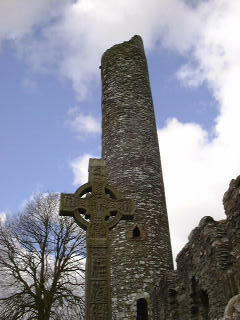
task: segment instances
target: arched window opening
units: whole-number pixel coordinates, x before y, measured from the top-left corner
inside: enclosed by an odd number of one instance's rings
[[[139,238],[140,236],[140,231],[138,227],[139,226],[135,226],[135,228],[133,230],[133,238]]]
[[[200,311],[199,309],[201,316],[201,318],[204,320],[208,320],[209,318],[209,300],[207,292],[203,290],[200,290],[199,293],[200,307]]]
[[[191,280],[191,289],[190,294],[191,306],[190,311],[191,309],[191,319],[193,320],[198,319],[199,308],[198,303],[197,289],[196,287],[197,287],[196,281],[194,277]]]
[[[191,319],[194,320],[209,320],[209,300],[207,292],[204,290],[200,289],[199,285],[193,276],[191,286],[191,291],[190,295],[191,299],[191,312],[192,316]]]
[[[148,308],[146,299],[142,298],[137,300],[137,315],[136,320],[148,320]]]

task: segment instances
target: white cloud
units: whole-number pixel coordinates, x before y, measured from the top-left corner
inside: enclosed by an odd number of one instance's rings
[[[219,113],[213,127],[215,135],[214,140],[209,140],[209,136],[199,125],[191,123],[183,124],[175,119],[169,120],[166,126],[159,131],[161,154],[162,158],[172,235],[175,251],[186,242],[187,235],[203,215],[211,215],[217,218],[224,217],[221,200],[230,180],[238,174],[240,169],[239,126],[240,110],[239,106],[240,44],[238,40],[240,27],[240,2],[236,0],[212,0],[200,2],[194,7],[189,7],[181,0],[160,1],[156,0],[136,0],[128,1],[96,0],[66,1],[64,6],[58,12],[58,18],[41,28],[41,40],[36,40],[31,36],[32,28],[43,19],[43,12],[47,13],[44,21],[49,21],[56,12],[48,14],[45,9],[55,1],[45,0],[41,5],[29,0],[24,4],[11,0],[9,4],[14,4],[19,11],[19,20],[16,14],[14,19],[7,21],[7,5],[0,4],[0,15],[2,27],[0,27],[0,39],[14,37],[13,35],[26,34],[23,40],[16,41],[18,50],[36,68],[53,66],[63,76],[71,80],[80,100],[86,96],[89,84],[97,80],[99,75],[100,56],[106,49],[114,44],[128,39],[135,34],[142,35],[146,49],[151,50],[157,43],[185,56],[190,61],[177,72],[178,79],[187,85],[196,86],[204,82],[208,85],[218,103]],[[74,184],[81,184],[87,181],[88,154],[71,161],[71,165],[74,173]],[[94,130],[95,124],[82,114],[79,119],[72,116],[72,127],[81,132]]]
[[[100,75],[99,67],[100,63],[100,58],[104,51],[115,43],[122,42],[136,34],[140,34],[143,38],[146,49],[152,48],[161,36],[165,45],[169,45],[177,42],[179,50],[184,51],[189,47],[193,34],[195,34],[200,22],[198,18],[194,13],[193,9],[188,7],[183,1],[177,0],[162,1],[152,0],[147,2],[143,0],[122,1],[118,2],[110,0],[99,1],[97,0],[79,0],[77,1],[65,1],[66,5],[58,10],[57,19],[51,19],[51,15],[45,14],[52,23],[46,23],[39,31],[41,38],[37,40],[31,36],[25,37],[23,41],[16,42],[19,53],[37,70],[43,69],[52,71],[57,70],[63,76],[71,80],[75,89],[79,99],[85,98],[88,93],[88,85],[96,81]],[[170,30],[176,30],[171,33]]]
[[[67,2],[64,0],[59,7],[59,1],[55,0],[43,0],[39,1],[25,0],[8,0],[6,1],[1,1],[0,4],[0,41],[7,39],[14,40],[22,37],[32,32],[34,27],[37,27],[39,24],[48,22],[52,18],[60,11],[56,8],[63,8],[63,4]]]
[[[181,238],[183,244],[187,235],[201,217],[205,215],[212,215],[215,219],[224,218],[223,208],[221,203],[223,195],[228,187],[228,183],[240,173],[240,152],[238,139],[240,132],[239,122],[240,114],[239,104],[240,98],[239,84],[240,62],[238,58],[240,54],[240,45],[238,41],[238,31],[240,27],[240,5],[239,1],[214,0],[204,4],[198,11],[199,16],[206,18],[198,32],[198,42],[192,39],[191,54],[195,67],[190,64],[182,67],[178,74],[179,79],[184,81],[188,85],[197,85],[205,81],[211,90],[218,103],[219,113],[214,126],[215,136],[214,140],[208,141],[206,134],[200,127],[193,126],[185,136],[186,130],[190,129],[188,124],[183,125],[176,121],[170,121],[166,127],[159,131],[160,143],[162,153],[165,182],[167,191],[169,211],[172,217],[172,238]],[[175,246],[178,241],[174,240]]]
[[[4,212],[0,212],[0,223],[4,224],[6,220],[6,213]]]
[[[19,207],[18,205],[20,211],[23,211],[26,207],[28,203],[34,201],[34,200],[38,195],[44,198],[47,198],[49,196],[49,192],[44,192],[39,190],[43,189],[39,186],[35,189],[37,190],[31,194],[30,195],[27,199],[22,200],[19,205]]]
[[[239,96],[238,86],[240,73],[238,31],[240,27],[240,3],[236,1],[216,0],[202,2],[194,8],[189,7],[182,1],[177,0],[163,1],[124,1],[116,3],[109,0],[99,2],[95,0],[87,1],[78,1],[73,5],[69,5],[60,24],[56,24],[47,30],[45,40],[48,40],[40,45],[50,49],[50,53],[59,48],[59,42],[66,47],[60,65],[61,73],[71,79],[80,98],[86,94],[88,83],[97,76],[100,55],[113,44],[130,38],[133,34],[142,34],[145,46],[149,50],[155,46],[156,40],[160,40],[161,45],[171,49],[189,58],[189,63],[181,68],[178,73],[178,79],[188,85],[198,85],[204,82],[208,85],[218,102],[219,114],[213,129],[216,137],[210,141],[208,135],[198,124],[182,124],[175,119],[169,120],[168,124],[159,133],[161,150],[174,249],[175,254],[186,241],[188,235],[192,228],[196,226],[203,215],[212,215],[215,219],[224,218],[221,200],[231,178],[239,173],[240,154],[238,150],[239,122],[240,110],[238,106]],[[83,176],[84,157],[75,160],[72,164],[75,175],[75,184],[83,180],[76,175]],[[85,169],[88,162],[85,157]],[[54,58],[54,53],[49,55]],[[136,6],[139,10],[136,14]]]
[[[193,123],[183,124],[175,119],[171,119],[164,128],[158,131],[166,193],[167,202],[174,255],[176,255],[185,243],[190,232],[198,223],[202,217],[208,215],[213,217],[217,220],[225,218],[223,210],[222,201],[223,194],[227,190],[230,180],[236,176],[239,172],[240,152],[236,152],[236,156],[232,154],[231,146],[223,144],[219,136],[209,142],[207,132],[202,129],[199,125]]]
[[[73,185],[75,186],[77,185],[81,185],[87,182],[88,180],[88,170],[89,158],[94,158],[89,154],[85,154],[82,156],[78,157],[71,161],[70,165],[72,169],[74,177]]]
[[[22,200],[20,204],[19,203],[19,207],[20,211],[24,210],[24,209],[27,205],[28,203],[34,200],[34,196],[38,193],[37,192],[33,192],[28,198],[29,199],[26,199]]]
[[[83,137],[81,136],[91,133],[89,134],[100,133],[101,131],[101,125],[100,120],[99,120],[95,118],[91,115],[85,115],[79,111],[77,107],[74,107],[69,110],[68,114],[69,118],[66,122],[66,124],[70,127],[72,131],[76,132],[79,137]]]
[[[222,198],[231,179],[236,177],[240,172],[240,152],[238,138],[240,134],[239,120],[240,116],[239,102],[240,98],[239,84],[240,66],[240,45],[237,40],[240,27],[240,3],[236,1],[214,0],[206,3],[196,10],[197,16],[204,18],[204,22],[198,31],[197,42],[193,37],[189,53],[191,58],[189,63],[181,68],[178,73],[178,77],[187,85],[199,85],[204,81],[209,87],[218,103],[219,113],[214,125],[215,138],[209,141],[208,135],[202,128],[195,124],[182,124],[178,121],[173,119],[169,121],[165,127],[159,131],[159,138],[165,181],[174,250],[175,254],[186,241],[187,236],[191,230],[198,222],[202,216],[211,215],[216,219],[225,218],[222,205]],[[178,49],[177,42],[174,49]]]

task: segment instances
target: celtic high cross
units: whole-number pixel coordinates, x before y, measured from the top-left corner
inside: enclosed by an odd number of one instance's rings
[[[65,216],[72,216],[80,227],[87,231],[87,253],[85,289],[86,309],[86,320],[112,320],[111,308],[110,285],[109,239],[108,236],[109,230],[116,226],[121,219],[133,219],[134,205],[132,200],[122,198],[111,186],[107,184],[105,164],[104,159],[90,159],[89,164],[89,182],[80,187],[74,194],[61,194],[60,215]]]

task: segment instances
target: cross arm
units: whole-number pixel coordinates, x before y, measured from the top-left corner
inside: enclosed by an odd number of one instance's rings
[[[71,194],[61,193],[60,204],[60,216],[74,216],[74,211],[79,210],[81,209],[86,210],[86,199],[83,199],[78,196],[74,194]]]
[[[133,200],[129,199],[119,199],[117,200],[111,201],[110,206],[110,211],[117,211],[121,212],[121,219],[127,220],[132,219],[134,215],[135,207]]]
[[[116,202],[116,200],[111,202],[110,207],[110,211],[117,211],[117,213],[115,217],[108,223],[108,226],[110,230],[117,225],[120,220],[130,220],[134,218],[135,205],[134,204],[133,200],[127,199],[118,199]]]

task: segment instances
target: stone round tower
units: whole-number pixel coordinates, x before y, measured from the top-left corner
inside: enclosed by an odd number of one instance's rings
[[[117,227],[110,233],[111,243],[111,286],[113,319],[151,319],[151,308],[149,297],[155,283],[164,272],[173,268],[172,255],[162,173],[154,112],[146,59],[142,40],[140,36],[134,36],[131,40],[114,46],[103,54],[101,67],[102,79],[102,156],[106,163],[108,182],[126,197],[134,200],[136,209],[133,221],[121,221]]]

